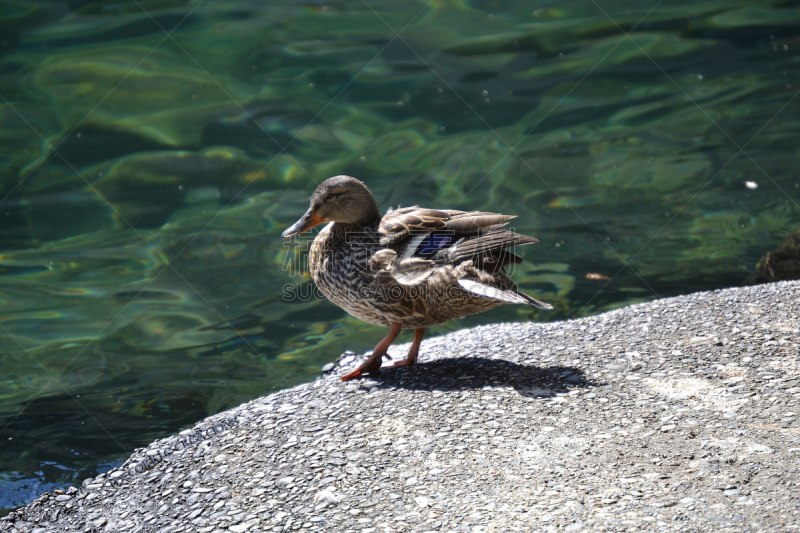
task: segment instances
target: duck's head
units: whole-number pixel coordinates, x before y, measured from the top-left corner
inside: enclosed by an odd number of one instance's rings
[[[364,183],[352,177],[342,175],[329,178],[319,185],[311,197],[309,209],[298,221],[282,233],[282,238],[289,238],[300,234],[324,222],[333,222],[349,224],[367,225],[380,218],[377,202],[372,194]]]

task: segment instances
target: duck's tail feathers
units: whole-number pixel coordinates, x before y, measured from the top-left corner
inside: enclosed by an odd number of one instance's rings
[[[524,293],[502,289],[470,280],[462,279],[457,282],[465,290],[473,294],[493,299],[512,304],[528,304],[533,305],[541,309],[553,309],[552,305],[538,300]]]

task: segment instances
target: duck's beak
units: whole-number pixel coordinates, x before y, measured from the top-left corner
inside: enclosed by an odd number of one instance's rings
[[[324,222],[324,219],[316,215],[311,207],[309,207],[308,211],[295,223],[282,233],[282,237],[284,239],[296,236]]]

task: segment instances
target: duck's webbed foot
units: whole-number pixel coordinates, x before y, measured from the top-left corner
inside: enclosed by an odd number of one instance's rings
[[[363,377],[362,376],[367,373],[372,374],[379,372],[381,366],[381,362],[379,358],[373,360],[371,356],[366,362],[354,370],[347,374],[341,378],[342,381],[346,381],[355,378]]]
[[[400,323],[392,323],[388,334],[375,348],[371,356],[364,363],[354,370],[341,378],[342,382],[351,379],[361,377],[366,373],[374,374],[380,372],[382,357],[385,356],[390,359],[387,353],[388,348],[397,337],[402,329]]]

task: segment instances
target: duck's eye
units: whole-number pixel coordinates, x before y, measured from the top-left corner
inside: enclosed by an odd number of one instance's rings
[[[327,197],[327,200],[331,200],[341,196],[342,193],[329,193]]]

